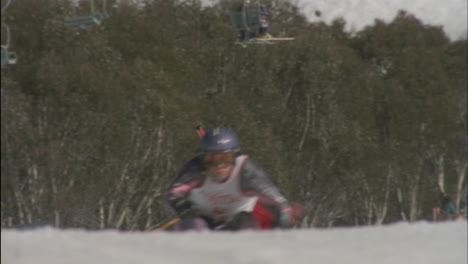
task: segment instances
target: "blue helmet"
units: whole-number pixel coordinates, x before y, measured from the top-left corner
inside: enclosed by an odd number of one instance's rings
[[[221,127],[217,127],[207,131],[201,139],[198,148],[198,152],[203,153],[215,153],[228,152],[232,151],[235,152],[240,151],[239,142],[235,133],[231,130],[227,128]]]

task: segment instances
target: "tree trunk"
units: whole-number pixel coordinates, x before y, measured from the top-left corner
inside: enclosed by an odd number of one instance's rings
[[[443,194],[445,194],[445,187],[444,182],[445,182],[444,163],[444,156],[440,155],[436,160],[437,172],[437,182],[439,189],[439,191]]]
[[[385,218],[387,213],[388,203],[390,192],[390,188],[391,188],[390,184],[392,180],[393,176],[392,166],[390,165],[389,164],[388,168],[386,180],[385,192],[384,197],[384,201],[382,206],[378,211],[376,208],[376,217],[375,224],[379,225],[382,224]]]
[[[405,212],[403,205],[403,196],[401,188],[397,187],[397,198],[400,208],[400,214],[403,221],[407,221],[408,218]]]
[[[463,190],[465,179],[466,181],[466,173],[468,162],[465,160],[461,165],[457,167],[456,172],[457,170],[457,182],[456,197],[455,204],[458,212],[460,209],[460,201],[465,198],[463,197],[462,196]]]

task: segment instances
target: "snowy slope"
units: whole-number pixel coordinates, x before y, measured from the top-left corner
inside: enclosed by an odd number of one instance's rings
[[[190,264],[336,264],[467,264],[467,221],[461,220],[456,222],[435,223],[419,222],[414,224],[402,223],[383,226],[324,229],[304,229],[300,230],[256,232],[250,231],[235,233],[192,232],[186,233],[142,232],[126,233],[114,231],[59,230],[51,228],[44,228],[26,231],[1,230],[1,263],[10,264],[147,264],[171,264],[175,263]]]

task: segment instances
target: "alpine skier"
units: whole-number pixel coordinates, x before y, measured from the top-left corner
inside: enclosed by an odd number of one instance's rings
[[[165,199],[168,204],[178,215],[181,220],[174,226],[174,230],[191,230],[196,229],[227,230],[232,231],[246,229],[257,229],[290,228],[295,222],[295,217],[289,202],[280,192],[270,179],[269,175],[254,161],[247,156],[239,153],[240,149],[238,138],[232,130],[222,127],[217,127],[207,131],[201,138],[198,148],[198,155],[183,165],[178,176],[170,185],[165,195]]]

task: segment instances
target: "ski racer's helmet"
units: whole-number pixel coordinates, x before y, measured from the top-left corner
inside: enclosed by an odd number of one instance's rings
[[[197,151],[200,153],[214,153],[233,152],[237,152],[240,150],[239,143],[238,139],[235,133],[231,130],[227,128],[221,127],[217,127],[207,131],[201,139]]]

